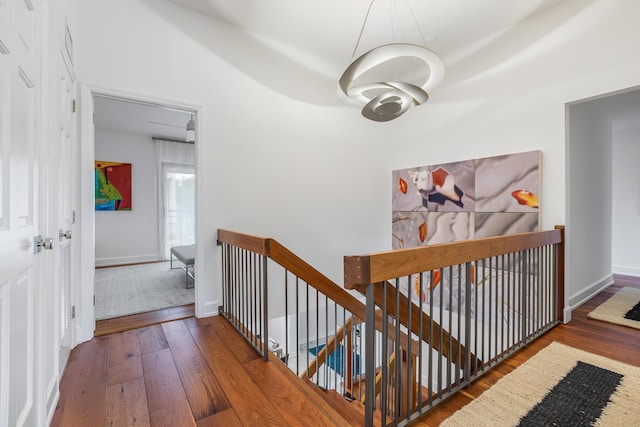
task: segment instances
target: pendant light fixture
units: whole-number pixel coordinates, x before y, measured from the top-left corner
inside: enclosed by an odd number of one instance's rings
[[[413,105],[421,105],[428,100],[430,91],[440,83],[444,76],[444,65],[439,56],[427,48],[425,39],[414,16],[414,22],[420,33],[424,46],[408,43],[390,43],[376,47],[353,59],[357,51],[375,0],[372,0],[367,11],[352,57],[352,61],[339,79],[338,93],[345,103],[362,108],[362,116],[374,121],[383,122],[395,119],[406,112]]]

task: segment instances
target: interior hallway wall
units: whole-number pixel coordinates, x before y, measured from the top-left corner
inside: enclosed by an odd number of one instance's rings
[[[115,89],[131,95],[203,106],[203,114],[199,121],[203,132],[197,136],[198,156],[196,171],[201,188],[197,216],[203,225],[198,236],[198,247],[204,250],[205,262],[197,267],[199,315],[217,314],[220,297],[220,253],[216,243],[217,228],[223,228],[275,238],[336,282],[343,284],[343,256],[389,248],[390,196],[387,177],[390,170],[386,160],[387,149],[396,139],[391,128],[363,119],[358,110],[344,106],[336,98],[336,78],[319,74],[302,64],[273,50],[259,38],[247,35],[230,26],[164,1],[126,0],[103,1],[75,0],[78,24],[74,40],[77,57],[78,79],[90,86]],[[287,93],[277,92],[274,88],[286,87]]]
[[[640,84],[640,52],[635,45],[640,33],[635,17],[640,15],[640,3],[633,0],[574,0],[565,2],[477,44],[476,49],[443,58],[447,69],[444,83],[432,93],[428,103],[385,125],[364,120],[353,108],[341,106],[335,98],[336,76],[326,76],[306,67],[301,59],[280,54],[259,38],[164,1],[75,1],[80,23],[76,38],[79,79],[89,84],[203,105],[202,163],[207,167],[199,171],[203,186],[201,209],[204,227],[201,239],[208,262],[197,273],[208,285],[201,296],[214,313],[213,303],[219,299],[218,252],[215,243],[216,229],[220,227],[275,237],[337,282],[342,284],[342,256],[389,249],[391,245],[391,170],[437,163],[542,149],[542,228],[566,223],[568,244],[578,235],[585,235],[590,246],[598,243],[584,224],[571,224],[567,216],[567,196],[572,190],[567,177],[565,104]],[[604,277],[599,260],[607,253],[605,247],[567,260],[567,301],[573,301]],[[594,266],[580,276],[573,276],[582,265]]]
[[[613,139],[612,224],[612,265],[613,273],[640,277],[640,229],[640,192],[638,186],[640,182],[640,168],[638,164],[640,157],[640,115],[640,101],[636,113],[636,127],[625,126],[621,128],[614,128]]]

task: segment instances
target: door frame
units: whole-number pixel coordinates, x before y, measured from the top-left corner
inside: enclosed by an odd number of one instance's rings
[[[203,167],[203,145],[200,141],[205,141],[205,130],[203,124],[204,106],[181,101],[165,99],[150,95],[130,92],[112,88],[88,84],[79,82],[80,138],[80,163],[79,167],[80,191],[80,204],[79,211],[80,233],[78,259],[74,260],[80,267],[80,279],[76,295],[78,295],[77,337],[76,344],[93,339],[95,327],[94,292],[95,255],[95,207],[93,187],[95,152],[95,140],[93,95],[108,97],[193,112],[196,120],[195,171],[195,230],[196,236],[202,235],[202,224],[203,188],[201,174]],[[202,266],[204,261],[204,244],[199,244],[196,237],[195,263]],[[200,304],[201,286],[195,285],[195,307],[197,315]],[[200,275],[200,283],[207,283],[206,278]]]

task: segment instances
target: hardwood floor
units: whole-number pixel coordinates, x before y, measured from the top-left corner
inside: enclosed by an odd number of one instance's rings
[[[204,319],[189,318],[98,337],[75,348],[72,352],[60,385],[61,395],[51,426],[179,426],[248,425],[320,425],[331,426],[350,425],[343,417],[274,356],[268,364],[257,353],[223,317],[217,316]]]
[[[334,408],[339,405],[328,405],[319,395],[296,378],[294,374],[274,357],[270,363],[264,363],[258,355],[221,316],[204,319],[188,318],[94,338],[73,350],[61,383],[61,395],[51,426],[132,426],[289,425],[358,425],[353,416],[340,416]],[[435,426],[554,340],[630,364],[640,366],[640,330],[588,319],[587,314],[624,286],[640,287],[640,279],[616,276],[616,283],[573,312],[571,323],[554,328],[482,377],[471,386],[451,398],[413,424],[419,426]]]

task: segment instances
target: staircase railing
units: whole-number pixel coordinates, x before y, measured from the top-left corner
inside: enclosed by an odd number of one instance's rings
[[[223,298],[222,313],[263,356],[265,361],[269,361],[269,351],[278,354],[298,376],[308,379],[324,389],[331,389],[348,398],[364,402],[364,359],[363,336],[366,326],[364,321],[367,311],[363,302],[319,272],[274,239],[248,235],[225,230],[218,230],[218,241],[222,248],[223,284]],[[408,335],[402,332],[397,337],[397,346],[412,358],[417,357],[418,342],[409,343]],[[382,311],[377,311],[368,323],[378,330],[383,330]],[[457,343],[446,331],[441,331],[438,324],[433,322],[434,330]],[[464,346],[456,346],[455,352],[464,350]],[[443,348],[443,354],[448,355],[450,350]],[[388,323],[387,328],[394,326]]]
[[[376,372],[377,376],[367,375],[364,383],[365,425],[373,425],[374,419],[388,420],[384,424],[406,425],[475,379],[533,339],[559,323],[564,304],[564,227],[557,226],[555,230],[482,239],[358,256],[345,257],[345,286],[366,294],[366,323],[371,322],[381,309],[382,329],[366,328],[364,341],[365,373]],[[403,349],[399,344],[399,335],[408,335],[407,346]]]
[[[363,302],[322,274],[274,239],[247,235],[226,230],[218,230],[218,241],[222,248],[223,284],[223,300],[222,313],[263,356],[265,361],[269,361],[269,352],[275,353],[299,376],[309,380],[324,389],[332,389],[344,396],[353,397],[354,390],[363,390],[355,384],[361,379],[361,356],[363,325],[366,309]],[[381,323],[381,316],[377,314],[377,322]]]
[[[345,282],[348,287],[365,294],[367,304],[325,276],[273,239],[257,237],[218,229],[218,242],[222,245],[223,287],[223,314],[268,361],[270,352],[276,353],[298,375],[320,386],[366,404],[365,424],[405,425],[448,397],[535,337],[558,323],[564,306],[563,269],[564,262],[563,227],[550,231],[484,239],[345,258]]]

